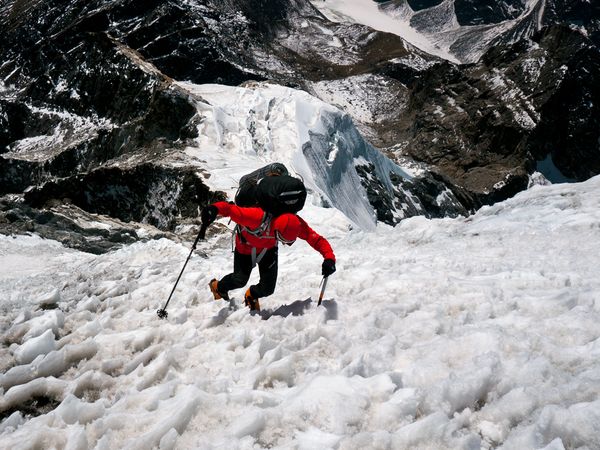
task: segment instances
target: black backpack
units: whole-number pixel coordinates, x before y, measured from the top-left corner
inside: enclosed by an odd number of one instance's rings
[[[288,175],[287,167],[280,163],[272,163],[243,176],[240,180],[238,189],[235,196],[235,204],[239,206],[246,207],[259,206],[256,197],[256,189],[259,182],[264,178],[268,176],[273,176]]]
[[[275,217],[284,213],[296,213],[302,209],[305,203],[307,192],[302,180],[289,175],[284,165],[280,163],[274,163],[257,170],[241,178],[239,187],[235,197],[235,203],[239,206],[247,207],[254,206],[259,206],[265,211]]]

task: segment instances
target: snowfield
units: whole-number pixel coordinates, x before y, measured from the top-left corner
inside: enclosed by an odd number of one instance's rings
[[[600,176],[583,183],[536,186],[510,200],[481,210],[470,218],[435,220],[410,217],[394,228],[379,225],[374,233],[349,229],[349,223],[339,211],[310,205],[301,213],[317,231],[329,238],[338,258],[338,270],[329,281],[323,305],[317,308],[321,257],[302,241],[281,249],[279,282],[275,295],[261,300],[262,315],[251,315],[241,304],[242,291],[234,293],[234,306],[212,299],[206,283],[231,270],[230,236],[222,219],[191,259],[170,304],[168,320],[159,320],[155,311],[163,306],[191,247],[165,240],[134,244],[101,256],[84,254],[34,236],[0,236],[0,362],[0,449],[66,448],[71,449],[241,449],[272,448],[295,449],[600,449],[600,277]]]

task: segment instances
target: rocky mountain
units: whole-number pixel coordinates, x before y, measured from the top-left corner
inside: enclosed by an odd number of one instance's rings
[[[510,196],[527,186],[529,173],[538,170],[554,181],[558,181],[550,172],[555,166],[566,177],[573,180],[585,180],[600,171],[598,145],[600,137],[600,100],[597,80],[600,76],[600,55],[598,48],[578,32],[563,26],[553,26],[542,30],[531,38],[509,46],[498,46],[487,52],[477,64],[462,67],[446,64],[436,66],[409,91],[404,115],[399,113],[397,122],[386,129],[395,145],[391,150],[398,155],[408,155],[435,167],[457,184],[466,188],[486,203]]]
[[[545,26],[561,24],[577,28],[598,45],[600,38],[600,4],[586,0],[505,0],[501,1],[487,0],[381,0],[372,5],[370,14],[364,15],[365,3],[358,0],[313,0],[313,4],[332,20],[351,20],[370,25],[379,30],[397,34],[422,49],[454,62],[465,63],[475,63],[489,48],[502,44],[511,44],[521,39],[530,37]]]
[[[211,105],[174,81],[236,85],[252,81],[266,81],[303,90],[341,109],[348,119],[332,120],[323,135],[323,148],[335,146],[341,134],[334,128],[351,119],[348,133],[355,129],[399,167],[412,169],[409,178],[380,173],[376,161],[363,161],[355,167],[377,219],[392,224],[409,215],[422,214],[431,217],[469,213],[481,205],[509,197],[527,186],[534,171],[559,172],[568,179],[583,180],[599,172],[599,100],[598,7],[586,2],[566,2],[380,1],[378,8],[388,14],[410,11],[410,24],[425,37],[434,17],[450,24],[441,12],[453,10],[451,22],[470,32],[472,41],[482,41],[482,30],[494,29],[494,39],[485,40],[487,51],[469,64],[455,64],[423,51],[401,37],[350,21],[331,21],[308,0],[208,0],[164,1],[0,0],[0,25],[4,31],[0,47],[0,191],[0,229],[42,231],[56,237],[48,223],[70,223],[76,235],[85,216],[92,238],[61,238],[83,248],[104,233],[87,214],[100,214],[119,221],[133,239],[169,232],[197,217],[199,205],[225,195],[210,188],[211,165],[187,157],[184,148],[198,145],[203,114],[198,110]],[[150,233],[136,233],[130,222],[157,227]],[[462,46],[461,53],[478,54],[474,47]],[[496,25],[510,23],[502,33]],[[104,251],[91,244],[90,251]]]

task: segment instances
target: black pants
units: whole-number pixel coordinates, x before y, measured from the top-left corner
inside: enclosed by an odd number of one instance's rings
[[[273,247],[267,251],[258,263],[260,278],[258,284],[250,286],[251,295],[255,298],[263,298],[269,296],[274,292],[277,280],[278,266],[278,247]],[[218,284],[219,292],[226,293],[233,289],[238,289],[244,287],[247,283],[253,268],[251,255],[240,254],[236,249],[234,252],[234,271],[221,279]]]

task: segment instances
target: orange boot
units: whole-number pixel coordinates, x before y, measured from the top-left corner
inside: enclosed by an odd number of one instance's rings
[[[248,289],[245,294],[245,305],[249,307],[251,312],[252,311],[260,311],[260,308],[259,299],[252,296],[250,289]]]
[[[218,282],[216,279],[212,279],[209,283],[209,286],[215,300],[223,299],[225,300],[229,300],[229,297],[227,293],[223,293],[218,290]]]

